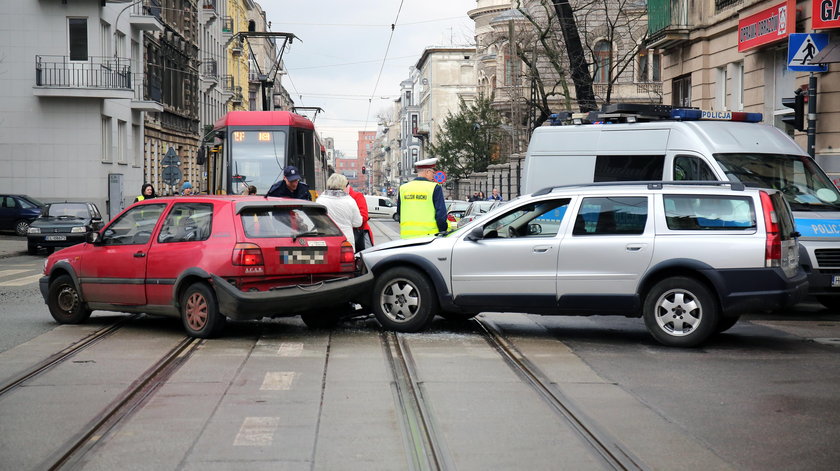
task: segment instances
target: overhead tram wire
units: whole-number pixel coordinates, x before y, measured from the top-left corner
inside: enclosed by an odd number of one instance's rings
[[[375,84],[374,88],[369,98],[368,108],[365,117],[365,124],[363,132],[367,132],[367,123],[369,119],[370,108],[371,108],[373,97],[375,96],[387,58],[394,34],[396,25],[398,22],[402,7],[405,0],[401,0],[394,22],[390,25],[391,29],[384,56],[380,68]]]

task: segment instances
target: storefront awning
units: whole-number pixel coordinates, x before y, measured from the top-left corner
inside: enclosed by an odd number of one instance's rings
[[[812,64],[819,64],[836,63],[840,62],[840,42],[831,42],[812,58],[810,62]]]

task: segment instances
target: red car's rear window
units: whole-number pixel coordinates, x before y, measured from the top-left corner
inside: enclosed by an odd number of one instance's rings
[[[323,208],[313,207],[292,207],[275,206],[271,207],[261,207],[247,208],[241,211],[240,216],[246,236],[250,238],[268,238],[311,237],[324,237],[343,236],[342,232],[327,215]]]

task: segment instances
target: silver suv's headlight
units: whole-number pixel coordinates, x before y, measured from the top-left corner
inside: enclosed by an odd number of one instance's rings
[[[40,234],[41,232],[40,228],[36,227],[29,227],[28,230],[28,234]]]
[[[84,233],[86,232],[86,228],[83,226],[76,226],[71,229],[71,233]]]

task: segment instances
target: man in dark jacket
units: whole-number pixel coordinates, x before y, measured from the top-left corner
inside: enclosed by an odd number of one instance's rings
[[[295,166],[288,166],[284,168],[284,179],[272,185],[265,196],[295,198],[305,200],[312,200],[308,185],[300,181],[300,173]]]

